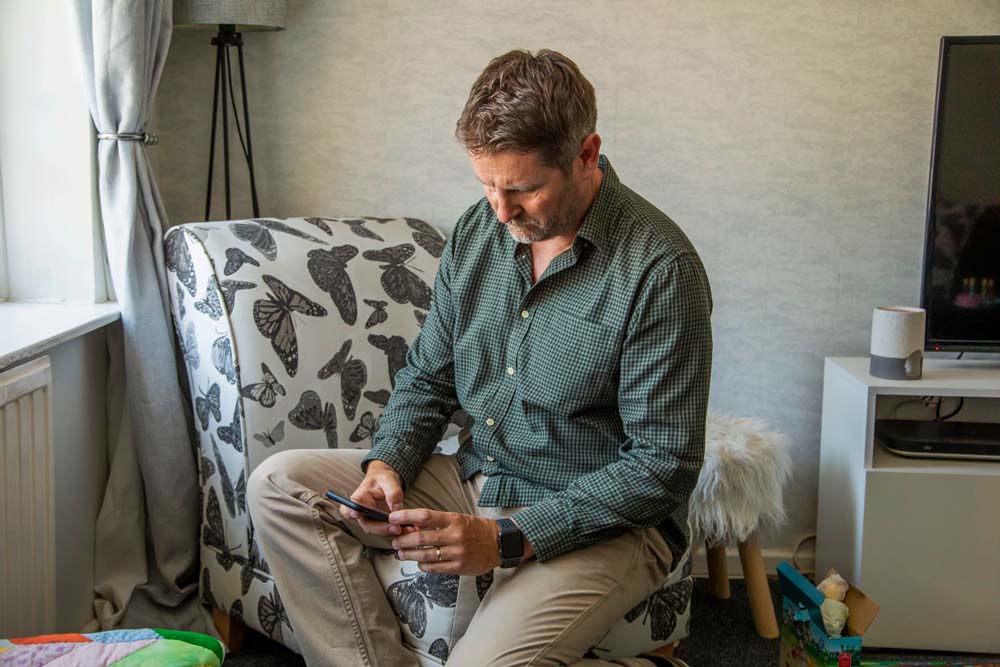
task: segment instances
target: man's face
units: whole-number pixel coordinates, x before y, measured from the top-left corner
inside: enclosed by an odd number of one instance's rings
[[[506,225],[511,236],[520,243],[533,243],[546,240],[575,231],[582,215],[583,204],[576,160],[570,174],[557,168],[546,166],[532,153],[503,152],[491,155],[470,155],[476,175],[483,185],[486,196],[501,223]]]

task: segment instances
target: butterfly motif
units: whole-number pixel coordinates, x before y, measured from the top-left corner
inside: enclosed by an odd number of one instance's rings
[[[351,218],[353,219],[342,219],[341,222],[349,226],[352,232],[359,237],[376,240],[384,242],[384,239],[374,232],[365,227],[367,220],[365,219]]]
[[[229,611],[229,615],[238,622],[245,625],[243,603],[241,599],[235,599]]]
[[[271,261],[275,261],[277,257],[277,246],[271,231],[280,232],[325,245],[324,241],[296,229],[280,221],[267,219],[253,219],[248,221],[230,223],[229,228],[233,235],[240,240],[248,243],[257,250],[266,258]]]
[[[236,295],[241,290],[256,288],[257,284],[245,281],[229,280],[223,280],[219,283],[219,287],[228,312],[232,315],[235,307]]]
[[[234,487],[222,460],[221,454],[214,438],[210,435],[216,462],[220,477],[224,500],[228,511],[231,517],[235,518],[238,509],[241,513],[246,513],[246,493],[245,470],[241,469],[240,475],[237,483]]]
[[[379,406],[385,408],[389,400],[390,395],[390,391],[385,389],[382,389],[374,391],[367,391],[363,393],[364,397]]]
[[[222,303],[219,297],[218,283],[215,277],[211,276],[208,281],[205,296],[202,301],[195,301],[195,306],[198,311],[203,313],[213,320],[218,320],[223,314]]]
[[[165,243],[165,263],[168,271],[176,273],[178,279],[192,297],[196,294],[196,276],[192,259],[182,231],[178,230],[167,235]]]
[[[409,347],[405,339],[399,336],[392,336],[388,338],[382,335],[374,334],[369,334],[368,339],[369,343],[386,354],[388,363],[388,369],[391,386],[395,389],[395,376],[397,372],[406,366],[406,357],[409,351]]]
[[[431,225],[421,220],[412,218],[404,218],[407,224],[413,230],[413,237],[416,242],[433,257],[438,258],[442,256],[446,243],[444,237]]]
[[[345,323],[353,325],[357,318],[357,306],[355,290],[349,275],[346,270],[347,263],[357,255],[359,249],[350,245],[334,246],[330,250],[319,249],[311,250],[308,254],[307,268],[316,285],[329,294],[342,318]]]
[[[365,328],[368,329],[385,322],[389,318],[386,309],[389,302],[377,300],[364,299],[364,303],[374,309],[368,318],[365,324]]]
[[[244,386],[241,391],[242,396],[258,402],[263,406],[269,408],[274,406],[277,395],[286,396],[285,388],[281,385],[265,363],[261,363],[263,376],[263,381]]]
[[[252,524],[248,522],[248,537],[249,553],[247,562],[241,571],[241,587],[242,595],[246,596],[255,577],[263,583],[267,583],[269,580],[265,573],[269,573],[269,570],[261,555],[254,537],[254,533]]]
[[[427,312],[421,311],[417,309],[413,309],[413,313],[419,327],[422,328],[424,327],[427,316]]]
[[[196,412],[203,431],[207,430],[209,425],[209,416],[214,417],[217,422],[221,420],[220,397],[220,386],[216,383],[212,383],[207,392],[196,398]]]
[[[317,227],[323,231],[328,235],[334,234],[323,218],[315,217],[308,217],[303,220]]]
[[[186,317],[186,309],[184,301],[185,300],[183,287],[180,282],[175,283],[176,295],[176,301],[178,305],[178,309],[179,315],[182,320]]]
[[[212,348],[211,357],[213,365],[217,371],[225,377],[228,383],[235,384],[237,379],[236,370],[230,340],[225,336],[221,336],[214,341]]]
[[[223,520],[218,496],[214,487],[209,487],[209,498],[206,509],[206,521],[203,527],[203,543],[207,546],[216,550],[216,557],[218,562],[226,571],[230,570],[235,563],[243,563],[245,559],[234,552],[242,545],[237,545],[231,548],[226,544]]]
[[[362,442],[366,439],[370,439],[373,441],[375,435],[380,427],[379,419],[375,417],[371,411],[366,411],[362,416],[353,432],[349,435],[349,440],[354,443]]]
[[[181,339],[178,332],[178,336],[181,347],[182,353],[186,363],[193,369],[199,368],[200,360],[195,333],[195,327],[193,322],[189,322],[187,328],[185,336]]]
[[[484,598],[487,592],[493,583],[493,571],[491,570],[487,572],[476,576],[476,588],[478,597],[480,601]]]
[[[401,623],[408,625],[412,633],[419,638],[423,637],[426,628],[427,608],[436,605],[442,607],[455,607],[457,600],[459,579],[457,575],[418,572],[408,575],[401,570],[405,578],[390,585],[386,592],[391,608]]]
[[[201,470],[203,482],[208,480],[215,472],[215,464],[203,454],[201,456]]]
[[[651,638],[655,641],[665,641],[672,635],[676,627],[677,618],[684,614],[693,589],[693,583],[691,579],[685,579],[675,584],[657,591],[626,614],[626,621],[632,623],[642,614],[642,624],[646,625],[647,619],[651,619]]]
[[[395,301],[402,304],[410,303],[419,308],[426,310],[430,308],[432,291],[423,280],[406,266],[405,262],[411,258],[415,251],[415,246],[406,243],[379,250],[372,250],[366,251],[361,255],[367,260],[381,263],[379,268],[383,271],[381,278],[381,284],[386,293]]]
[[[259,261],[244,252],[238,248],[228,248],[225,253],[227,260],[223,271],[224,275],[229,276],[237,272],[245,264],[249,264],[256,267],[260,266]]]
[[[233,446],[239,452],[243,451],[241,422],[240,403],[236,400],[234,408],[233,420],[230,425],[222,425],[217,428],[217,434],[221,440]]]
[[[356,408],[361,396],[361,391],[367,382],[367,369],[363,361],[359,359],[349,358],[352,341],[348,339],[330,361],[319,370],[317,375],[318,379],[323,380],[339,373],[341,380],[341,394],[345,415],[348,420],[353,420],[356,412]]]
[[[264,447],[270,448],[276,445],[283,440],[285,435],[284,430],[284,420],[280,420],[271,430],[262,433],[254,434],[254,438],[260,441]]]
[[[450,652],[448,645],[444,638],[439,638],[434,640],[428,650],[431,655],[439,659],[443,665],[446,662]]]
[[[307,390],[302,394],[298,403],[288,414],[289,421],[296,427],[306,430],[323,430],[327,441],[328,448],[334,449],[338,447],[337,438],[337,419],[334,404],[327,402],[324,407],[318,394],[312,390]]]
[[[263,279],[274,295],[267,293],[266,298],[255,301],[253,314],[256,325],[261,334],[271,340],[272,347],[282,362],[289,375],[293,376],[297,373],[298,359],[298,346],[292,313],[296,312],[311,316],[327,316],[327,309],[290,288],[278,279],[269,275],[264,275]]]
[[[287,625],[291,628],[286,611],[280,598],[277,588],[273,587],[270,596],[260,596],[258,604],[258,616],[263,630],[275,641],[282,642],[282,625]]]

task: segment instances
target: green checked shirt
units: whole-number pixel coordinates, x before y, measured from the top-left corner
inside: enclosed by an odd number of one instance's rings
[[[480,506],[524,507],[512,516],[541,561],[615,537],[627,530],[658,526],[676,559],[688,548],[688,502],[702,465],[712,349],[710,288],[701,261],[684,233],[664,214],[621,183],[604,155],[600,157],[603,180],[571,248],[554,258],[538,282],[533,284],[530,248],[513,240],[485,198],[461,216],[445,249],[435,283],[432,306],[422,330],[409,350],[406,367],[400,370],[367,461],[377,459],[392,465],[407,486],[412,485],[454,411],[461,407],[474,419],[470,437],[456,455],[464,480],[480,472],[487,476],[479,501]]]

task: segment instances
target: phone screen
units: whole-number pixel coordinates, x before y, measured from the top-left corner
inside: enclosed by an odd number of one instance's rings
[[[358,503],[331,491],[327,491],[326,496],[333,501],[360,512],[365,517],[372,520],[384,522],[388,522],[389,518],[387,514],[377,509],[362,505]]]

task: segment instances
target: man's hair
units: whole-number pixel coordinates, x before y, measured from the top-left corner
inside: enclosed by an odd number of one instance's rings
[[[475,81],[456,127],[456,136],[472,155],[491,155],[501,152],[536,153],[544,164],[568,171],[586,136],[595,131],[597,114],[594,88],[571,59],[558,52],[543,48],[534,55],[524,49],[514,50],[493,59]]]

